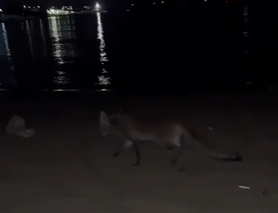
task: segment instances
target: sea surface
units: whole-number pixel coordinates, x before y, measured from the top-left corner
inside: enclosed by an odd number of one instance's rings
[[[257,83],[269,86],[276,76],[268,57],[276,57],[265,47],[257,48],[256,32],[252,38],[252,25],[249,5],[240,4],[232,4],[186,8],[172,7],[158,4],[145,10],[141,8],[136,9],[136,5],[132,5],[121,11],[111,11],[87,15],[78,15],[60,16],[28,20],[21,22],[0,23],[0,85],[2,90],[23,89],[42,91],[73,91],[82,90],[105,91],[117,90],[130,91],[184,91],[192,89],[200,89],[212,88],[223,89],[233,87],[240,87]]]

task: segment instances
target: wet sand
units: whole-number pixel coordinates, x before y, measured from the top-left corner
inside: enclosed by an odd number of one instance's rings
[[[30,99],[6,99],[1,101],[0,124],[0,165],[1,169],[0,182],[0,213],[26,212],[30,213],[59,212],[109,212],[113,213],[154,212],[166,213],[175,212],[199,213],[203,212],[224,213],[233,213],[278,212],[278,181],[278,133],[277,129],[278,109],[275,100],[253,95],[253,96],[224,97],[220,96],[179,97],[135,98],[116,96],[76,98]],[[195,129],[205,145],[223,152],[240,152],[243,157],[243,162],[221,162],[212,160],[190,148],[179,161],[185,168],[184,172],[177,171],[178,167],[169,163],[171,152],[157,149],[154,145],[146,142],[142,143],[142,164],[138,167],[131,166],[136,160],[132,149],[117,158],[112,157],[113,150],[119,138],[112,136],[103,137],[98,134],[98,118],[100,110],[115,112],[119,108],[131,112],[136,110],[168,112],[182,119]],[[26,139],[17,136],[5,135],[5,125],[14,113],[26,119],[27,127],[35,127],[36,133],[32,138]],[[239,189],[239,185],[248,186],[252,189]]]

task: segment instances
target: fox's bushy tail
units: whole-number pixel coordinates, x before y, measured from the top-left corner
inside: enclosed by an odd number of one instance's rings
[[[194,148],[198,150],[199,151],[201,151],[213,158],[216,159],[224,161],[242,161],[242,158],[240,154],[238,153],[229,154],[225,153],[218,152],[210,149],[206,147],[200,142],[198,141],[196,133],[194,131],[190,130],[190,134],[192,138],[192,140],[190,140]]]

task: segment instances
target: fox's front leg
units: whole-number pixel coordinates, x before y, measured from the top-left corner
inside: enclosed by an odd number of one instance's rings
[[[136,159],[136,164],[135,162],[134,166],[139,166],[141,161],[141,155],[139,146],[137,141],[133,141],[133,146],[135,151]]]
[[[114,157],[118,157],[124,150],[129,148],[133,146],[133,142],[129,140],[125,140],[124,144],[123,145],[121,144],[116,150],[113,154]]]
[[[183,152],[183,151],[182,147],[178,146],[177,145],[174,149],[174,153],[173,157],[172,157],[170,162],[172,163],[170,164],[177,164],[177,163],[181,156]]]
[[[115,151],[113,155],[114,157],[118,157],[122,152],[124,150],[129,148],[133,146],[135,153],[136,158],[136,162],[135,162],[134,166],[136,166],[140,165],[141,158],[140,149],[138,144],[137,141],[126,140],[123,146],[121,146]]]

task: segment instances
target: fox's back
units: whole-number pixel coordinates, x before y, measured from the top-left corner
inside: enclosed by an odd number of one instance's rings
[[[154,115],[150,116],[142,115],[127,114],[122,116],[121,123],[122,129],[122,133],[131,138],[137,140],[150,140],[155,141],[160,140],[158,141],[166,140],[169,138],[175,137],[177,135],[181,135],[183,130],[181,124],[167,116],[159,115]]]

